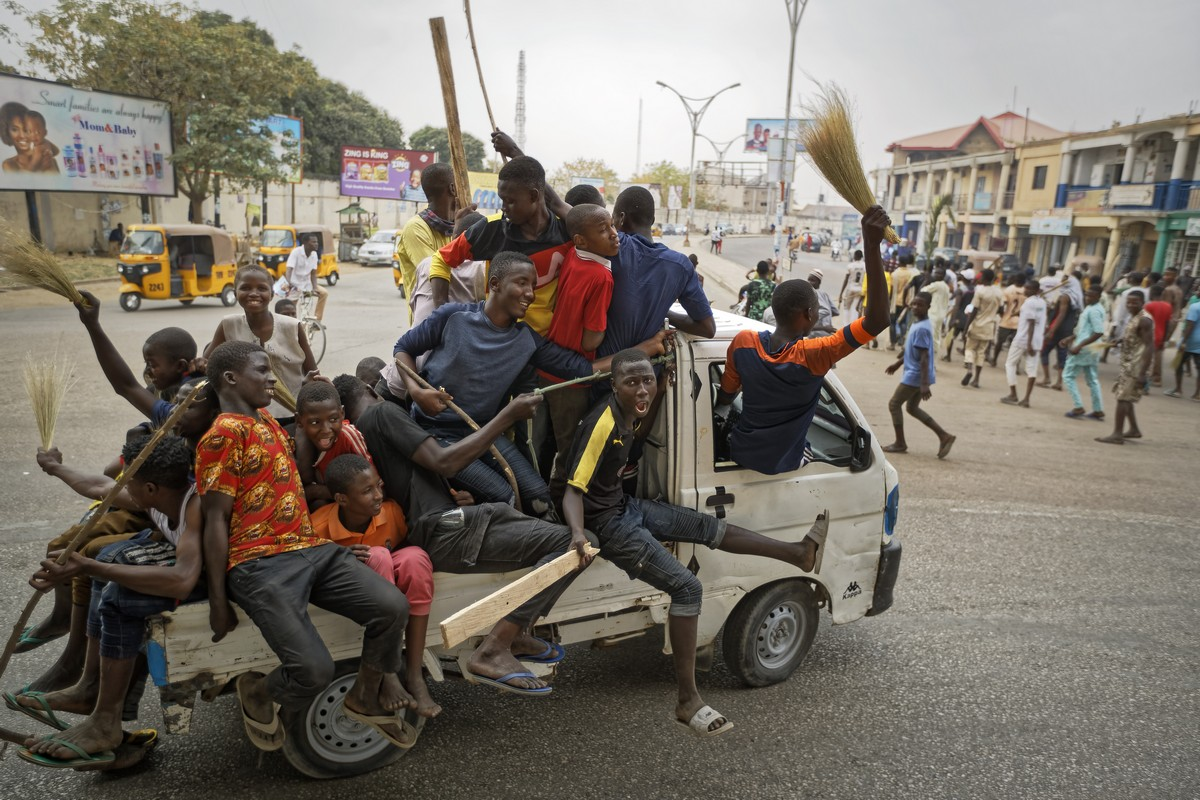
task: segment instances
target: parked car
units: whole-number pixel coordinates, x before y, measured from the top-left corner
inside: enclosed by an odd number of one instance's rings
[[[378,231],[359,247],[357,254],[357,261],[364,266],[391,266],[396,269],[398,265],[394,258],[395,241],[400,232],[398,229],[383,229]]]
[[[828,536],[819,571],[805,574],[783,562],[683,544],[668,547],[703,579],[704,593],[696,643],[701,664],[713,659],[718,633],[722,636],[724,660],[732,676],[749,687],[763,687],[784,681],[800,666],[813,643],[822,610],[838,625],[882,613],[891,606],[902,550],[896,535],[900,482],[863,414],[835,373],[827,373],[807,436],[813,459],[799,470],[770,476],[743,467],[729,459],[729,435],[741,407],[737,400],[726,419],[713,412],[729,343],[742,328],[770,331],[767,325],[715,309],[716,334],[711,340],[684,336],[677,349],[679,381],[669,389],[646,443],[638,479],[638,497],[658,497],[786,541],[800,541],[819,514],[828,519]],[[220,643],[212,643],[207,602],[188,603],[151,620],[147,658],[160,693],[168,733],[186,732],[198,692],[207,701],[232,688],[236,677],[247,671],[267,672],[279,661],[239,610],[240,623]],[[385,766],[405,754],[369,729],[346,718],[341,707],[347,690],[353,684],[362,647],[362,628],[346,619],[310,606],[310,615],[338,667],[333,682],[306,707],[280,712],[287,733],[282,753],[302,773],[317,778],[348,777]],[[565,645],[582,643],[608,647],[648,632],[661,638],[670,596],[628,576],[606,560],[597,559],[567,590],[539,626],[539,633]],[[446,648],[437,623],[525,574],[520,571],[501,574],[435,574],[436,587],[424,659],[433,681],[443,681],[474,650],[475,639]],[[535,674],[553,675],[554,665],[524,663]],[[533,714],[532,703],[511,703],[513,715]],[[426,721],[408,710],[405,718],[419,729]],[[650,671],[670,669],[665,660]]]

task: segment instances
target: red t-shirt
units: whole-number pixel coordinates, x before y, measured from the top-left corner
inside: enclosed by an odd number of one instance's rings
[[[1146,303],[1143,308],[1154,320],[1154,341],[1156,349],[1161,347],[1165,336],[1167,325],[1171,319],[1175,308],[1169,303],[1161,300]]]
[[[338,456],[346,454],[358,454],[373,464],[368,448],[360,432],[349,421],[343,421],[338,435],[333,445],[330,449],[319,454],[315,462],[314,467],[320,479],[324,480],[326,468]]]
[[[595,351],[583,351],[582,346],[583,330],[605,331],[607,326],[607,315],[612,296],[613,282],[611,268],[601,263],[579,255],[573,246],[568,253],[559,273],[558,294],[552,319],[546,338],[556,344],[579,353],[590,360],[595,359]]]

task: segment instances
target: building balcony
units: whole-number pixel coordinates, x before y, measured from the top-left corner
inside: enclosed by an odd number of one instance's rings
[[[1079,211],[1107,212],[1166,211],[1181,207],[1190,201],[1190,186],[1197,184],[1186,184],[1189,188],[1172,197],[1168,204],[1169,182],[1163,181],[1153,183],[1121,184],[1109,186],[1072,185],[1060,188],[1055,207],[1067,207]]]

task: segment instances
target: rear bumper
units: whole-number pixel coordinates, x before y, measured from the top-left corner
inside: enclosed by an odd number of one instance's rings
[[[867,612],[866,616],[874,616],[882,613],[890,608],[893,603],[894,588],[898,578],[902,552],[902,547],[899,539],[893,538],[890,542],[882,547],[871,607]]]

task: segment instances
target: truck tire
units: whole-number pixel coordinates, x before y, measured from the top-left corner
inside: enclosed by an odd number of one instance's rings
[[[809,582],[797,579],[782,581],[759,588],[741,600],[726,621],[723,637],[724,657],[729,670],[747,686],[763,687],[784,681],[796,670],[809,651],[818,627],[818,598]]]
[[[303,710],[281,712],[286,735],[282,751],[291,765],[306,776],[318,779],[342,778],[368,773],[393,763],[408,752],[393,745],[373,729],[345,717],[342,711],[343,698],[355,681],[358,667],[357,660],[338,663],[332,683]],[[408,710],[406,719],[420,731],[423,727],[425,719]]]

